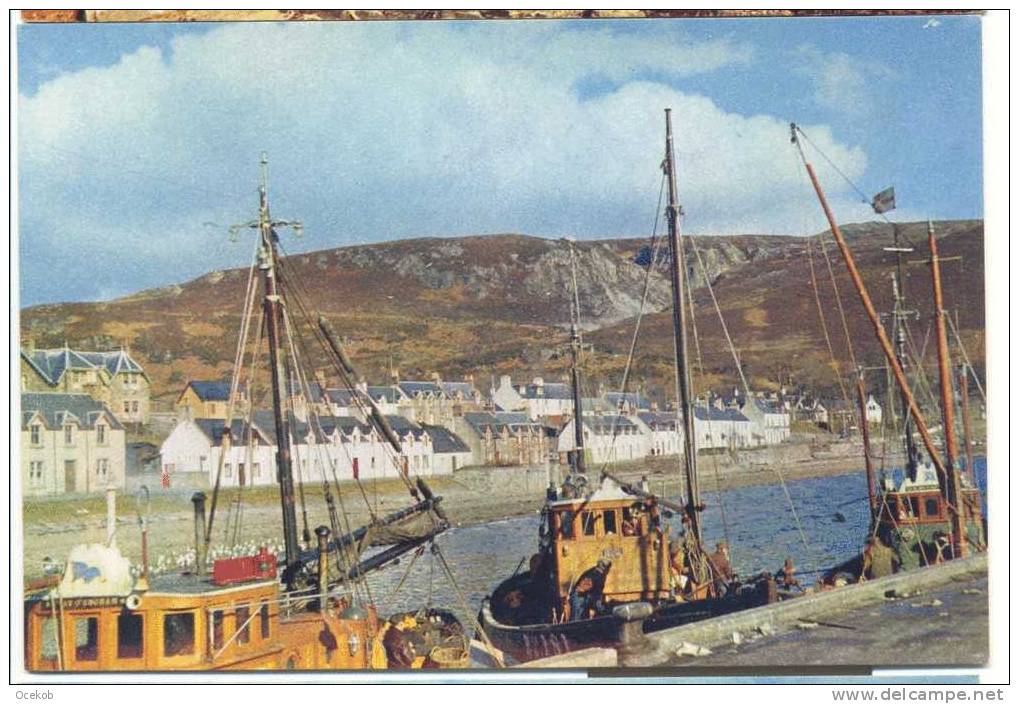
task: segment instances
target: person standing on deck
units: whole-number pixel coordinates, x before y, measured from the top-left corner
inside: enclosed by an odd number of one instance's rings
[[[611,562],[605,559],[600,559],[595,567],[589,569],[581,575],[570,595],[569,604],[571,621],[583,620],[595,616],[601,607],[606,577]]]
[[[897,554],[880,539],[876,536],[870,536],[867,540],[867,545],[863,553],[863,573],[860,581],[888,576],[900,570],[901,562]]]

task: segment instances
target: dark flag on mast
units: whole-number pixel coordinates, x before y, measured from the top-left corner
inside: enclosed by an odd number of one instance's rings
[[[882,214],[896,208],[894,187],[889,187],[874,196],[871,205],[876,214]]]

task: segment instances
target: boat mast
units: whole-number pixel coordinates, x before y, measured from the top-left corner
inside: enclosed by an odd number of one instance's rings
[[[938,348],[940,392],[945,443],[945,463],[948,474],[947,497],[948,503],[957,509],[952,513],[953,521],[953,529],[956,539],[957,556],[965,557],[967,552],[964,511],[962,503],[960,480],[956,460],[958,456],[954,423],[954,401],[951,382],[950,365],[945,318],[939,261],[933,223],[928,219],[928,241],[930,256],[935,313],[935,324]]]
[[[277,467],[283,523],[285,554],[285,564],[283,578],[287,591],[293,591],[296,583],[296,574],[301,565],[298,541],[290,441],[289,421],[282,404],[282,377],[283,371],[280,359],[282,305],[277,285],[276,270],[278,255],[276,244],[277,238],[270,215],[267,191],[267,156],[263,152],[261,160],[262,179],[259,188],[259,217],[258,226],[261,239],[258,261],[264,292],[263,307],[269,347],[271,385],[277,449]]]
[[[958,370],[958,380],[962,413],[967,474],[972,487],[977,487],[974,463],[973,452],[972,429],[969,402],[968,383],[968,376],[966,366],[961,364]]]
[[[677,203],[677,195],[671,113],[668,107],[665,111],[666,121],[666,153],[665,166],[668,183],[667,219],[669,234],[675,352],[675,366],[677,397],[683,422],[684,462],[686,478],[686,511],[695,538],[700,544],[701,532],[698,512],[701,507],[697,479],[696,455],[693,412],[690,390],[690,380],[685,331],[686,306],[684,302],[685,268],[679,228],[680,209]]]
[[[914,251],[912,247],[903,247],[900,243],[898,223],[892,225],[894,242],[893,246],[884,250],[896,254],[896,268],[892,275],[893,295],[892,330],[895,343],[895,353],[900,365],[905,372],[907,365],[905,319],[915,312],[905,310],[905,301],[902,254]],[[906,455],[906,471],[911,480],[916,480],[917,459],[918,453],[912,429],[912,423],[908,410],[908,402],[904,395],[900,393],[899,397],[902,405],[904,442]]]
[[[820,183],[812,166],[803,153],[797,138],[797,128],[794,123],[791,127],[793,142],[800,151],[800,155],[819,201],[847,267],[848,272],[874,330],[875,334],[889,364],[928,454],[936,469],[940,487],[947,500],[949,477],[911,390],[902,367],[897,358],[871,299],[852,255],[830,208]],[[950,512],[957,513],[961,508],[948,500]]]
[[[570,248],[573,295],[571,299],[571,336],[569,345],[571,358],[571,379],[574,413],[574,439],[575,445],[572,471],[581,474],[585,472],[585,460],[583,428],[583,415],[579,365],[579,360],[582,344],[579,332],[579,295],[577,286],[575,257],[572,243],[567,242]]]

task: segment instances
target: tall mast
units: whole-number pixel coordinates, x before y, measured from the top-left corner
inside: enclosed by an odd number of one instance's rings
[[[905,293],[903,273],[903,253],[913,252],[913,247],[903,247],[900,242],[898,223],[892,223],[894,245],[884,251],[894,252],[896,257],[896,267],[892,275],[893,295],[892,330],[895,346],[895,353],[900,365],[905,372],[907,365],[905,319],[914,312],[905,309]],[[915,481],[916,475],[918,453],[912,429],[912,424],[908,409],[908,402],[904,395],[900,393],[899,398],[902,406],[903,418],[903,432],[906,456],[906,470],[909,477]]]
[[[945,464],[948,475],[947,490],[947,501],[957,509],[952,513],[953,521],[953,530],[956,540],[957,556],[964,557],[967,553],[964,510],[961,500],[961,489],[958,469],[956,463],[958,455],[954,423],[954,402],[951,379],[949,356],[939,261],[933,223],[928,220],[928,243],[930,252],[938,354],[940,390],[945,443]]]
[[[571,327],[570,352],[571,358],[571,380],[574,410],[574,440],[575,446],[574,453],[573,472],[584,473],[585,469],[582,398],[581,397],[579,369],[578,369],[581,344],[577,324],[573,323]]]
[[[277,448],[277,465],[284,533],[285,563],[283,578],[288,591],[293,591],[296,581],[296,574],[300,566],[290,440],[289,422],[282,403],[283,371],[280,359],[282,316],[282,307],[277,285],[276,266],[278,258],[276,236],[270,214],[267,191],[267,156],[263,153],[261,160],[262,179],[259,189],[260,204],[258,225],[261,241],[258,262],[264,290],[263,308],[269,347],[271,385]]]
[[[577,473],[585,473],[582,399],[579,366],[580,356],[582,349],[582,343],[579,331],[580,312],[579,305],[579,295],[576,276],[576,263],[574,249],[571,241],[566,239],[570,252],[572,290],[571,303],[571,335],[569,344],[571,360],[571,383],[574,412],[574,442],[575,446],[572,470]]]
[[[690,391],[690,380],[685,331],[686,324],[685,285],[685,268],[679,228],[679,207],[677,203],[677,195],[671,113],[668,107],[665,111],[666,121],[666,153],[665,166],[668,183],[668,195],[667,218],[669,232],[674,334],[675,340],[675,368],[677,395],[684,431],[684,460],[686,479],[686,509],[693,533],[699,543],[701,539],[701,532],[698,512],[700,507],[697,473],[693,410]]]

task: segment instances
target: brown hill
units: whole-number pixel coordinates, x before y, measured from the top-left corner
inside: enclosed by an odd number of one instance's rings
[[[561,375],[565,363],[555,356],[569,319],[570,253],[566,242],[516,235],[495,235],[451,239],[429,238],[341,248],[291,256],[285,260],[286,270],[312,308],[326,314],[347,339],[350,354],[369,378],[381,379],[392,365],[406,378],[438,371],[450,379],[472,372],[483,389],[499,373]],[[41,346],[73,345],[95,349],[127,344],[153,377],[156,398],[171,399],[187,378],[227,376],[232,362],[247,270],[215,271],[184,284],[145,291],[113,301],[35,306],[22,310],[22,340]],[[831,383],[811,292],[805,239],[773,236],[720,236],[698,239],[698,245],[729,326],[755,384],[775,383],[790,376],[809,384]],[[645,239],[574,242],[583,326],[596,350],[588,362],[588,378],[617,386],[640,300],[645,270],[633,261]],[[962,255],[963,261],[943,264],[949,308],[959,307],[959,323],[975,362],[983,360],[983,245],[981,222],[955,222],[938,224],[943,256]],[[647,309],[635,367],[638,380],[667,386],[671,351],[668,280],[660,266],[650,276]],[[698,330],[710,384],[727,384],[736,376],[700,270],[690,259]],[[880,248],[891,241],[890,226],[868,224],[845,228],[880,308],[888,308],[888,256]],[[858,355],[869,364],[877,363],[874,345],[833,244],[828,244]],[[814,255],[833,340],[840,349],[845,347],[827,276],[815,239]],[[929,269],[910,265],[907,293],[914,302],[927,304]],[[903,230],[918,246],[924,243],[923,226],[910,223]],[[921,345],[930,305],[917,305],[923,318],[914,326]],[[909,259],[924,259],[924,246]]]

